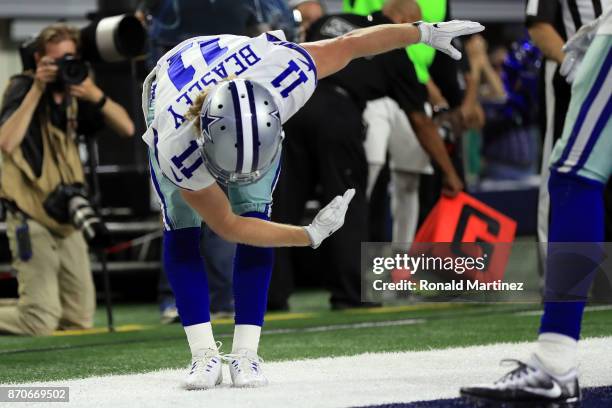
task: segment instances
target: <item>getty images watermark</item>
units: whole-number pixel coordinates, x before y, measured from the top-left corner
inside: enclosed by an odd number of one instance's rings
[[[69,387],[35,387],[13,386],[0,386],[0,402],[69,402]]]
[[[544,300],[557,301],[575,301],[594,300],[599,303],[612,303],[612,245],[608,243],[571,243],[539,244],[534,242],[506,243],[475,242],[471,243],[413,243],[409,244],[363,243],[361,252],[362,300],[367,302],[438,301],[513,302],[540,302],[544,295]],[[543,271],[541,267],[542,254],[548,254],[548,261]],[[590,282],[596,281],[595,290],[591,290]],[[549,282],[545,290],[543,285],[544,281]],[[548,269],[556,271],[549,275]]]
[[[469,271],[484,272],[487,267],[487,254],[477,257],[450,256],[444,257],[432,255],[418,254],[414,257],[406,253],[388,257],[374,257],[372,272],[376,275],[395,272],[397,277],[402,276],[406,277],[406,273],[412,277],[420,272],[419,276],[428,273],[441,272],[454,273],[460,276]],[[382,279],[373,280],[373,289],[379,291],[391,290],[452,291],[474,290],[478,291],[501,290],[524,291],[524,282],[504,282],[500,279],[489,282],[482,282],[478,280],[460,279],[455,279],[444,281],[433,281],[425,279],[417,279],[413,280],[404,278],[396,281],[386,282]]]

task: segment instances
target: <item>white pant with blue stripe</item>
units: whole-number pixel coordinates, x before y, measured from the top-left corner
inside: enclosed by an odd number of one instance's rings
[[[562,174],[570,174],[605,183],[612,173],[612,35],[597,35],[590,46],[578,71],[572,89],[572,96],[566,119],[562,138],[555,144],[550,163],[552,170]]]

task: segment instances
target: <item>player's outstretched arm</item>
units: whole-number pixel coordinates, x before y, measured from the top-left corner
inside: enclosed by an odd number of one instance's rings
[[[343,225],[348,206],[355,193],[353,189],[349,190],[342,196],[338,196],[322,209],[309,226],[301,227],[276,223],[255,218],[238,216],[233,213],[229,201],[224,193],[216,183],[209,187],[198,191],[180,191],[187,203],[199,213],[205,223],[222,238],[228,241],[263,247],[311,246],[317,248],[323,240],[331,235]]]
[[[331,39],[301,44],[314,58],[319,78],[331,75],[345,67],[350,61],[357,58],[379,54],[420,42],[427,44],[449,55],[455,59],[461,59],[461,53],[450,42],[456,37],[476,33],[484,30],[483,26],[476,22],[455,20],[450,22],[431,24],[422,22],[406,24],[386,24],[354,30],[344,35]]]

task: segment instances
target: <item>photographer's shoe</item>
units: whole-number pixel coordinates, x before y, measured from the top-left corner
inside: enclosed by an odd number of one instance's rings
[[[495,407],[545,407],[549,408],[556,407],[571,407],[578,406],[580,399],[580,391],[576,369],[572,369],[562,376],[554,375],[545,369],[537,356],[533,355],[528,364],[517,360],[502,360],[502,362],[510,362],[515,363],[519,366],[508,373],[494,383],[485,385],[477,385],[469,387],[462,387],[460,393],[476,406]]]

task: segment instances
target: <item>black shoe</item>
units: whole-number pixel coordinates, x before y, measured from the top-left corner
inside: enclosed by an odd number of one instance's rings
[[[513,362],[519,366],[492,384],[462,387],[460,393],[476,406],[483,407],[502,407],[506,408],[523,407],[540,407],[545,408],[568,407],[577,407],[580,400],[580,391],[576,368],[561,376],[557,376],[550,373],[545,369],[539,359],[534,354],[528,364],[515,360],[503,360],[502,362]]]

